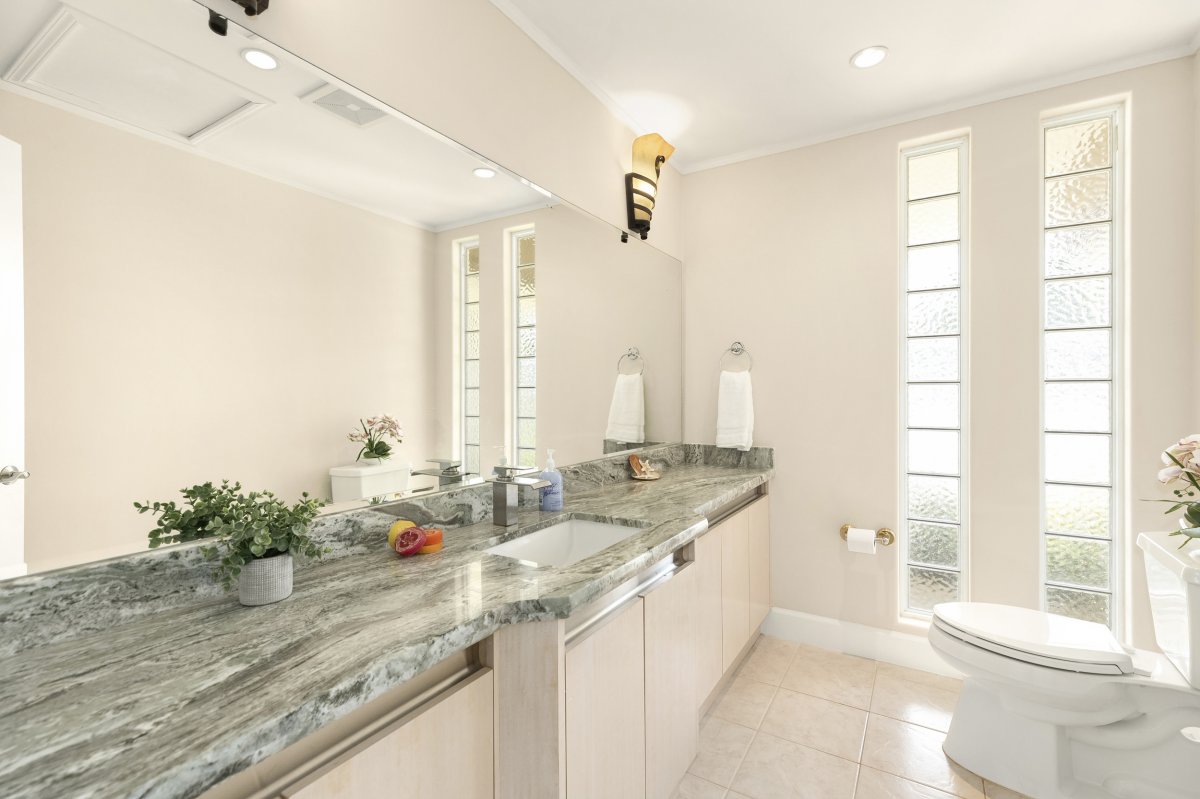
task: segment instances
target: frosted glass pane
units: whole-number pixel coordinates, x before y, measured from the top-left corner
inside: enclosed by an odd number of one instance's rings
[[[955,475],[959,470],[959,433],[955,431],[942,431],[908,430],[908,471],[912,472]]]
[[[907,514],[909,518],[955,522],[959,521],[959,479],[951,477],[936,477],[920,475],[912,475],[907,478],[908,500]]]
[[[948,243],[908,249],[908,290],[913,291],[930,289],[955,287],[959,285],[959,243]]]
[[[959,223],[958,219],[959,199],[955,196],[945,198],[908,203],[908,246],[959,240]]]
[[[1046,573],[1048,581],[1058,582],[1104,590],[1109,588],[1110,545],[1109,541],[1046,536]]]
[[[1045,407],[1045,426],[1047,430],[1104,433],[1111,431],[1111,421],[1110,402],[1111,384],[1106,382],[1100,383],[1079,382],[1075,383],[1046,383],[1044,387]]]
[[[959,427],[959,384],[946,384],[944,385],[909,385],[907,397],[908,427],[932,427],[955,428]]]
[[[533,296],[535,293],[535,267],[526,267],[518,270],[518,296]]]
[[[1111,220],[1110,170],[1099,172],[1045,180],[1045,227],[1053,227]]]
[[[522,328],[518,330],[518,357],[524,357],[534,356],[536,353],[536,328]]]
[[[469,360],[465,361],[464,378],[465,387],[474,388],[479,388],[480,362],[477,360]]]
[[[1097,327],[1110,325],[1111,315],[1110,276],[1049,281],[1045,283],[1046,328]]]
[[[932,611],[934,605],[943,602],[958,600],[958,573],[939,571],[909,566],[909,608]]]
[[[529,297],[520,297],[518,300],[518,325],[523,326],[536,324],[536,298],[531,296]]]
[[[1046,607],[1049,612],[1104,624],[1110,624],[1110,596],[1106,594],[1046,586]]]
[[[467,263],[466,270],[468,274],[474,274],[479,272],[479,248],[476,246],[466,250],[466,261]]]
[[[536,390],[531,388],[518,388],[518,416],[525,417],[536,417]]]
[[[1045,480],[1056,482],[1108,484],[1110,480],[1110,441],[1109,436],[1077,434],[1045,434]]]
[[[959,290],[953,289],[946,291],[940,291],[913,293],[907,295],[908,316],[907,320],[909,336],[935,335],[950,335],[959,333]]]
[[[536,358],[519,358],[517,364],[518,386],[525,387],[532,387],[536,386]]]
[[[518,239],[518,266],[525,266],[535,264],[535,258],[536,236],[526,236]]]
[[[536,421],[533,419],[518,419],[518,447],[534,447],[536,442]]]
[[[466,417],[464,427],[464,437],[467,444],[478,444],[480,440],[480,419],[477,417]]]
[[[1110,166],[1110,135],[1111,121],[1107,119],[1096,119],[1048,129],[1045,133],[1045,177],[1102,168]]]
[[[480,416],[480,393],[478,389],[468,389],[464,391],[464,398],[465,414],[469,416]]]
[[[955,193],[959,191],[959,151],[955,149],[908,158],[908,199],[913,200]]]
[[[468,331],[476,331],[480,330],[480,305],[477,303],[470,303],[465,306],[465,312],[464,329]]]
[[[465,282],[465,302],[475,303],[479,301],[479,276],[477,275],[468,275],[464,278]]]
[[[959,377],[959,339],[955,337],[945,338],[911,339],[907,342],[908,380],[916,382],[925,381],[957,381]]]
[[[519,449],[517,465],[523,467],[536,467],[536,449]]]
[[[1095,225],[1049,230],[1045,232],[1045,277],[1055,277],[1107,273],[1111,271],[1111,223],[1101,223]]]
[[[478,359],[480,355],[480,332],[469,332],[465,334],[465,357],[468,359]]]
[[[469,474],[479,474],[480,465],[479,460],[480,455],[478,446],[466,446],[465,468],[465,472]]]
[[[1111,354],[1110,331],[1106,330],[1050,332],[1045,334],[1045,377],[1050,380],[1063,379],[1109,379],[1111,375]]]
[[[931,565],[958,568],[958,556],[959,528],[955,525],[948,525],[913,522],[908,525],[909,539],[908,557],[910,562]]]
[[[1045,485],[1045,498],[1047,531],[1106,538],[1110,537],[1110,514],[1111,490],[1107,488],[1060,485]]]

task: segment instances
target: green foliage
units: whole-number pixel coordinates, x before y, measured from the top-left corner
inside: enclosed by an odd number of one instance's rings
[[[251,560],[289,553],[318,559],[330,550],[320,548],[308,535],[311,524],[327,501],[310,497],[306,492],[295,505],[288,505],[269,491],[241,494],[241,484],[224,481],[218,489],[209,483],[181,490],[189,507],[180,510],[173,502],[133,503],[140,513],[150,512],[160,514],[156,528],[149,533],[151,548],[164,544],[188,541],[210,536],[215,539],[211,545],[202,546],[200,550],[207,559],[218,561],[214,574],[227,590],[232,588],[243,566]]]

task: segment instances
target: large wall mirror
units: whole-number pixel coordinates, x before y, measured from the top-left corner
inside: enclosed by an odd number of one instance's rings
[[[618,231],[236,25],[222,38],[209,30],[207,9],[189,0],[29,0],[9,7],[0,37],[0,137],[20,147],[20,201],[7,214],[22,213],[24,296],[0,307],[24,315],[24,483],[24,514],[23,530],[0,518],[3,536],[21,536],[31,572],[143,550],[149,522],[131,507],[134,500],[173,498],[180,487],[227,478],[292,499],[304,492],[331,498],[333,468],[355,465],[359,446],[346,438],[362,419],[389,413],[405,431],[390,460],[422,471],[430,458],[462,462],[461,472],[486,475],[501,458],[541,466],[550,447],[561,464],[591,459],[633,443],[607,433],[620,356],[637,347],[640,362],[619,369],[643,374],[646,441],[674,441],[681,437],[681,264],[643,242],[622,242]],[[439,490],[438,476],[412,475],[407,490]],[[11,167],[0,179],[10,197],[15,189]]]

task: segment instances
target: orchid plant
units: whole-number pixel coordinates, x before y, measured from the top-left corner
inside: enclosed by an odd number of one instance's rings
[[[1177,499],[1157,501],[1172,503],[1165,513],[1172,514],[1183,508],[1184,514],[1179,529],[1170,534],[1185,536],[1180,548],[1200,537],[1200,434],[1193,434],[1184,438],[1164,451],[1161,459],[1166,466],[1158,472],[1158,480],[1167,485],[1178,484],[1171,490]]]
[[[384,439],[391,438],[397,443],[403,443],[403,431],[395,418],[389,415],[360,419],[361,430],[355,430],[348,434],[348,439],[352,442],[362,444],[356,460],[360,460],[365,457],[370,458],[385,459],[390,457],[392,450],[391,445]]]

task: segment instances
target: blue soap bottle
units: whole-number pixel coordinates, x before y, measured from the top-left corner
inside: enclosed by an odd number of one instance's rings
[[[540,510],[545,511],[561,511],[563,507],[563,479],[561,474],[556,468],[553,456],[554,450],[548,448],[546,465],[540,476],[544,480],[549,481],[550,485],[541,489],[540,494]]]

